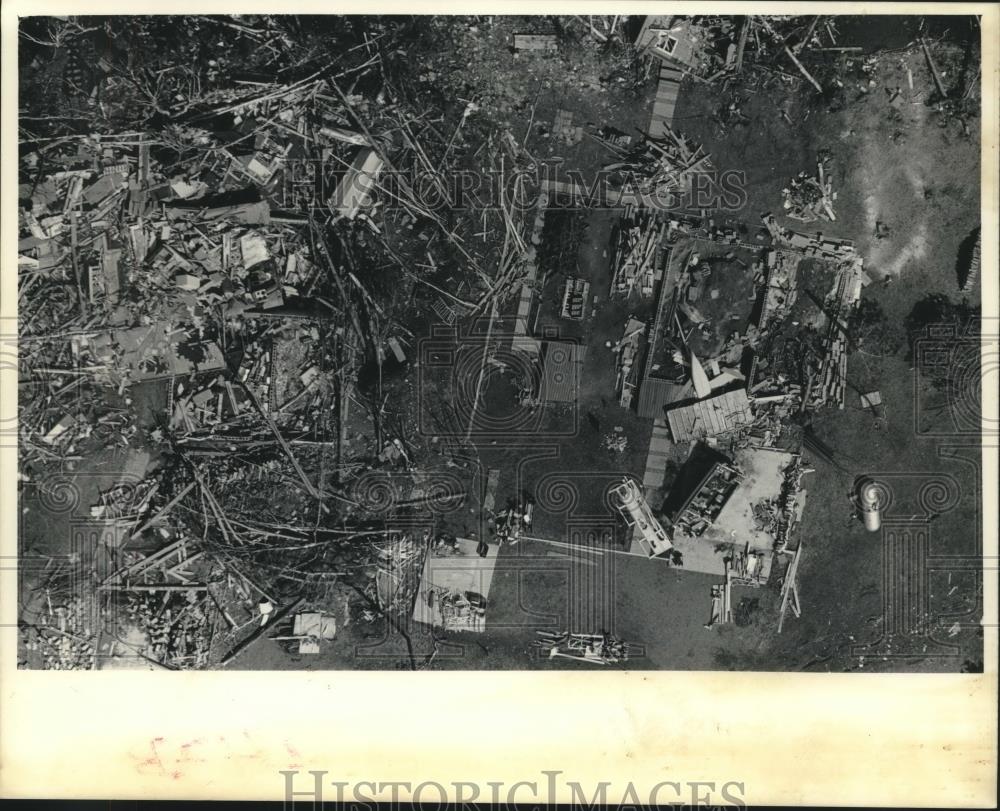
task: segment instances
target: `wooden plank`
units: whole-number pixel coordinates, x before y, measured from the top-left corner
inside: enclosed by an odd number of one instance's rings
[[[718,434],[723,433],[727,428],[727,424],[725,416],[726,411],[724,403],[716,399],[705,402],[705,409],[708,413],[713,427],[713,433]]]
[[[806,47],[817,25],[821,18],[820,16],[815,16],[807,32],[802,39],[792,50],[797,55]]]
[[[672,410],[667,412],[667,421],[669,430],[671,435],[675,441],[682,441],[683,438],[680,433],[680,428],[678,424],[677,410]]]
[[[243,388],[252,403],[263,418],[286,454],[307,491],[313,498],[320,502],[321,509],[328,513],[328,509],[322,502],[322,496],[309,479],[271,416],[264,410],[253,392],[249,386],[244,385]]]
[[[748,15],[744,20],[740,34],[738,48],[735,65],[735,69],[737,72],[741,71],[746,43],[751,24],[751,19]]]
[[[947,97],[941,77],[934,62],[925,39],[921,36],[920,42],[928,64],[929,66],[937,88],[942,97]]]
[[[185,497],[195,486],[195,482],[192,481],[185,487],[169,502],[163,507],[152,517],[130,535],[130,540],[140,534],[165,515]]]
[[[710,431],[710,427],[706,420],[706,416],[701,413],[701,402],[696,404],[681,409],[681,413],[685,415],[686,433],[690,439],[698,432]]]
[[[780,608],[779,619],[777,631],[780,634],[782,630],[785,614],[789,607],[790,600],[794,597],[797,603],[797,596],[796,581],[797,571],[803,547],[801,542],[794,552],[782,585],[782,600]]]
[[[720,407],[717,412],[721,423],[723,432],[731,430],[735,425],[739,424],[739,417],[742,413],[742,409],[735,396],[731,393],[726,393],[725,397],[719,403]]]
[[[681,424],[684,439],[690,439],[699,423],[696,413],[691,409],[686,408],[679,410],[678,414]]]
[[[705,402],[701,401],[693,405],[693,410],[696,420],[693,425],[692,430],[692,434],[704,433],[710,435],[716,433],[716,428],[711,411],[707,408]]]
[[[805,78],[815,87],[818,92],[822,93],[823,89],[816,79],[811,75],[792,52],[788,46],[784,46],[784,50],[786,54],[796,66]]]
[[[120,581],[126,578],[135,577],[142,574],[151,568],[160,565],[180,549],[182,541],[178,540],[158,550],[150,555],[111,575],[108,580]]]

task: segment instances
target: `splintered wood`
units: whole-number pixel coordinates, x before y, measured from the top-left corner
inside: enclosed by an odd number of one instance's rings
[[[612,263],[614,269],[610,289],[610,295],[629,297],[636,289],[644,297],[652,296],[655,282],[659,275],[657,271],[660,250],[668,225],[650,213],[635,210],[629,205],[619,225],[618,238]]]
[[[808,407],[816,409],[828,404],[836,404],[839,409],[845,409],[846,391],[848,387],[847,374],[848,352],[850,348],[847,325],[851,312],[856,308],[861,296],[863,261],[859,256],[852,260],[842,263],[838,269],[834,291],[830,298],[829,313],[830,320],[826,342],[827,350],[822,362],[820,372],[810,392]]]

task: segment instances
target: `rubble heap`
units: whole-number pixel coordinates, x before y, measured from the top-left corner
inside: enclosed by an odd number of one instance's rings
[[[690,191],[695,173],[711,171],[710,155],[704,152],[703,147],[693,145],[681,134],[663,123],[661,133],[651,133],[637,145],[622,153],[622,160],[604,166],[607,171],[616,171],[622,174],[627,188],[643,195],[653,195],[659,199],[667,199]]]
[[[830,221],[836,220],[832,203],[838,198],[832,187],[832,179],[823,167],[827,159],[821,159],[817,165],[817,176],[811,177],[802,172],[790,181],[788,186],[783,189],[783,207],[789,217],[805,222],[811,222],[821,218]]]
[[[636,288],[644,296],[651,296],[657,276],[657,267],[664,235],[667,229],[667,223],[661,221],[654,215],[644,210],[637,210],[629,204],[626,208],[618,227],[615,251],[612,261],[613,273],[610,292],[612,296],[630,296]]]
[[[82,666],[129,657],[167,668],[203,668],[227,662],[305,597],[321,612],[327,590],[344,581],[356,596],[372,589],[372,609],[381,616],[408,599],[407,574],[425,552],[427,540],[401,539],[371,522],[388,508],[358,482],[381,467],[399,475],[404,508],[425,511],[459,496],[437,492],[404,433],[388,426],[381,372],[373,391],[360,391],[359,370],[409,362],[411,304],[427,304],[445,323],[497,308],[520,290],[535,257],[524,213],[512,203],[524,192],[520,174],[512,190],[504,179],[534,161],[506,129],[495,129],[476,103],[447,104],[431,119],[417,93],[401,92],[391,56],[383,60],[375,36],[343,52],[253,78],[241,75],[173,102],[135,131],[112,132],[105,117],[94,117],[95,130],[29,138],[20,158],[18,270],[21,309],[19,362],[22,387],[19,448],[22,485],[39,488],[50,469],[72,477],[75,465],[99,452],[155,456],[158,466],[101,493],[90,512],[106,533],[93,552],[105,568],[84,608],[98,618],[89,636],[44,661],[51,666]],[[499,178],[499,205],[445,220],[398,167],[414,167],[449,209],[455,206],[447,174],[457,166]],[[250,39],[279,36],[265,17],[238,27]],[[31,655],[49,651],[52,632],[25,632]],[[568,301],[569,316],[579,318],[588,292],[574,289]],[[348,429],[362,420],[373,436]],[[104,84],[123,89],[113,74]]]

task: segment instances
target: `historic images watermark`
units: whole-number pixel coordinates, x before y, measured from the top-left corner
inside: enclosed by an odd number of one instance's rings
[[[576,435],[579,429],[578,394],[580,386],[579,368],[568,355],[568,344],[553,339],[547,350],[547,368],[540,363],[541,358],[532,353],[518,350],[521,343],[537,347],[525,324],[515,323],[514,328],[482,329],[460,335],[454,330],[436,330],[433,336],[419,340],[419,367],[418,427],[423,435],[463,440],[541,441]],[[506,377],[518,395],[500,410],[486,403],[491,384],[500,377]],[[538,399],[555,388],[561,389],[565,408],[558,423],[546,422],[544,410],[538,407]]]
[[[309,803],[312,808],[321,808],[328,802],[337,806],[357,804],[365,808],[374,808],[374,803],[394,808],[413,803],[433,803],[437,809],[446,804],[466,809],[485,802],[497,808],[528,804],[534,807],[550,807],[567,802],[587,809],[677,806],[745,808],[745,783],[737,781],[693,781],[665,780],[648,787],[638,787],[630,781],[623,787],[615,787],[608,781],[581,782],[562,778],[562,770],[541,770],[537,778],[512,782],[500,781],[391,781],[375,780],[343,781],[332,778],[327,770],[283,770],[284,808],[289,809]]]
[[[867,478],[875,487],[881,520],[882,562],[881,578],[882,610],[879,616],[874,639],[851,646],[852,655],[863,659],[925,659],[957,656],[960,647],[945,636],[946,627],[974,629],[980,626],[982,615],[982,593],[973,584],[980,577],[983,563],[981,539],[978,535],[964,539],[935,538],[936,519],[957,509],[965,509],[973,526],[977,526],[980,465],[976,446],[945,446],[938,451],[944,465],[946,459],[972,466],[976,471],[976,486],[963,488],[957,475],[942,471],[904,473],[894,471],[870,473]],[[963,592],[976,594],[976,598],[961,608],[949,607],[942,597],[958,589],[964,583]],[[938,600],[932,599],[937,590]]]
[[[914,426],[916,435],[923,437],[996,436],[1000,430],[995,418],[983,411],[985,390],[996,391],[1000,369],[1000,323],[995,319],[973,318],[965,322],[951,322],[929,325],[913,343],[912,352],[914,371]]]
[[[687,172],[661,177],[652,188],[642,173],[629,168],[603,169],[585,176],[580,170],[566,169],[559,163],[540,163],[533,166],[481,171],[452,169],[445,173],[431,172],[422,167],[397,170],[353,171],[348,179],[344,169],[335,164],[306,160],[288,160],[273,191],[277,203],[285,210],[337,209],[362,196],[378,199],[385,210],[421,208],[433,214],[491,211],[527,212],[535,207],[541,194],[564,199],[575,208],[618,208],[630,201],[640,200],[648,208],[661,211],[706,209],[735,213],[745,208],[748,199],[746,174],[741,170]]]

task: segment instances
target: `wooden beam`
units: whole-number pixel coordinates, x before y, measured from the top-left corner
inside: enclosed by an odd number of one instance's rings
[[[71,237],[71,260],[74,280],[77,292],[78,302],[84,319],[89,318],[89,296],[84,294],[83,285],[81,279],[81,272],[78,254],[79,247],[78,226],[78,216],[76,210],[70,213]]]
[[[803,39],[794,47],[793,51],[796,55],[801,52],[807,44],[813,33],[818,23],[821,19],[821,16],[815,16]]]
[[[593,24],[593,18],[591,14],[588,20],[585,20],[581,17],[577,15],[573,15],[573,18],[581,22],[587,27],[594,38],[603,43],[607,42],[608,37],[603,34],[596,29]]]
[[[193,481],[186,486],[169,502],[163,507],[152,517],[130,535],[130,540],[143,532],[164,516],[178,504],[195,486],[195,482]]]
[[[792,559],[786,572],[781,593],[782,597],[777,632],[781,633],[785,616],[791,601],[796,601],[792,609],[796,616],[800,616],[801,612],[798,602],[798,595],[795,581],[802,550],[801,540],[798,547],[792,554]]]
[[[322,496],[305,474],[293,452],[271,416],[265,411],[250,387],[244,384],[244,390],[255,407],[264,419],[291,462],[296,472],[309,494],[318,501],[322,501]]]
[[[107,579],[107,583],[114,581],[118,583],[125,579],[137,576],[152,568],[161,564],[171,556],[182,548],[182,541],[178,540],[162,548],[129,566],[114,573]]]
[[[942,97],[947,97],[940,74],[939,74],[930,52],[929,47],[924,37],[920,37],[920,42],[937,88]]]
[[[739,41],[735,64],[735,68],[736,72],[740,72],[742,68],[743,59],[747,38],[752,23],[752,19],[749,15],[745,18],[740,34]]]
[[[793,613],[797,618],[801,616],[801,610],[797,588],[797,585],[793,582],[791,589],[791,594],[790,607]]]
[[[822,93],[823,89],[816,79],[810,74],[787,45],[784,48],[786,54],[796,66],[805,78],[815,87],[818,92]]]

